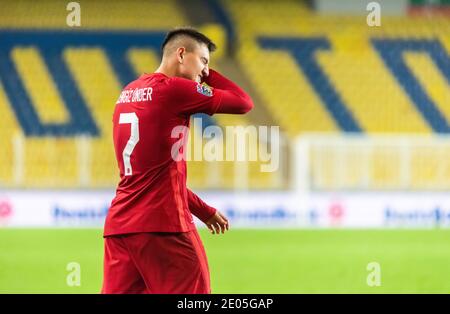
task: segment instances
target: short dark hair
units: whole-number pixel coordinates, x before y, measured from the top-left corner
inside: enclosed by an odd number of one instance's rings
[[[211,52],[215,51],[217,47],[216,47],[215,43],[211,42],[213,41],[205,35],[201,33],[195,29],[191,27],[183,27],[179,28],[176,28],[169,32],[167,34],[165,38],[161,47],[161,52],[164,53],[164,49],[167,44],[174,39],[180,36],[186,36],[196,41],[196,42],[205,44],[210,52]]]

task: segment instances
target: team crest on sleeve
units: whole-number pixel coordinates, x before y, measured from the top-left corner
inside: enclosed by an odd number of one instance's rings
[[[197,87],[197,92],[199,92],[199,93],[209,97],[213,96],[213,92],[212,88],[206,85],[198,84]]]

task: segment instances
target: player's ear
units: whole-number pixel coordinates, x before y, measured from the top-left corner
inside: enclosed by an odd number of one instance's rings
[[[178,62],[181,64],[183,63],[184,53],[185,55],[186,49],[183,47],[179,47],[176,52]]]

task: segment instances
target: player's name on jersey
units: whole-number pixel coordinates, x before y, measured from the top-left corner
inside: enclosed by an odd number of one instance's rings
[[[117,104],[134,102],[151,101],[152,99],[152,87],[147,87],[145,88],[127,89],[122,91],[116,103]]]

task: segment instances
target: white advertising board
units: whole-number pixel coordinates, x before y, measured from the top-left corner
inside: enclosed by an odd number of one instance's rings
[[[414,228],[450,227],[450,195],[446,193],[325,193],[300,194],[291,192],[253,192],[243,193],[221,192],[198,193],[206,202],[220,210],[228,217],[233,227],[254,228],[387,228],[391,227]],[[111,201],[114,196],[114,191],[20,191],[6,190],[0,192],[0,226],[5,227],[102,227]]]

